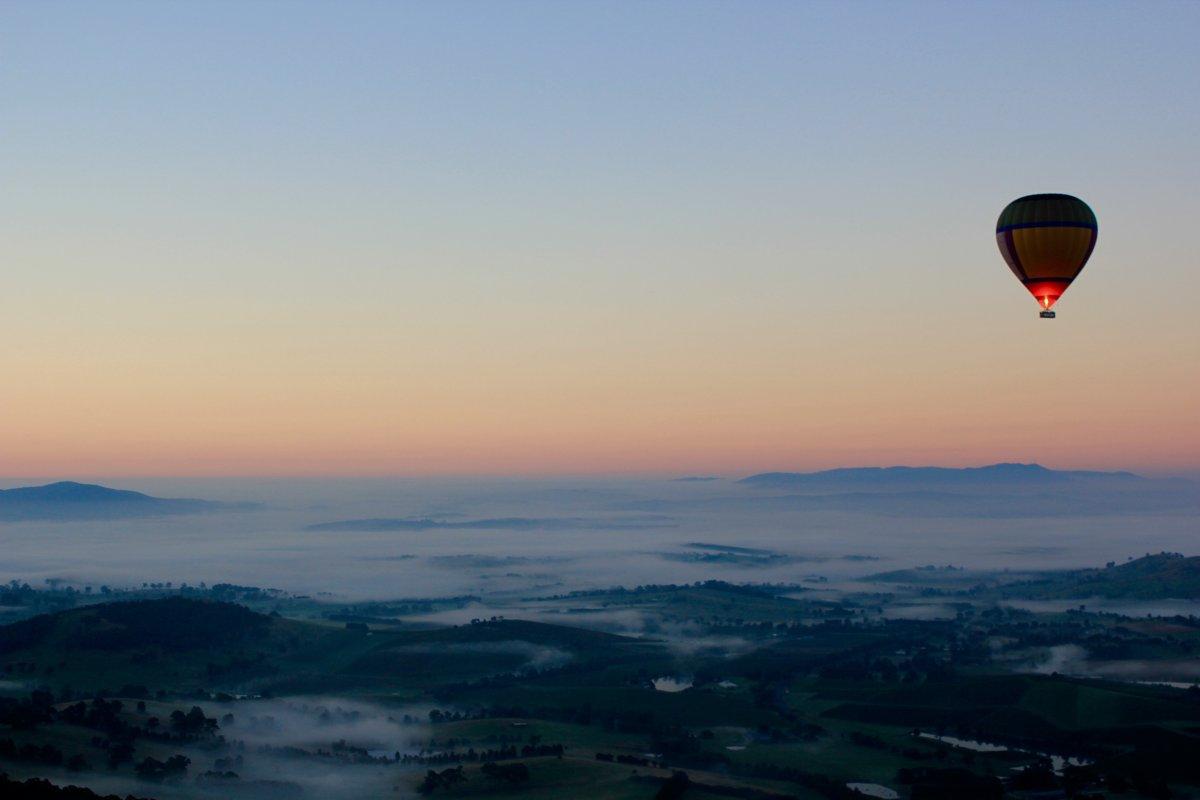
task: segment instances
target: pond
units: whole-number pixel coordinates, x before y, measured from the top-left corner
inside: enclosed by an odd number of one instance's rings
[[[1052,770],[1058,775],[1066,766],[1085,766],[1091,763],[1089,760],[1075,757],[1069,757],[1037,751],[1033,751],[982,741],[922,732],[919,737],[934,740],[959,748],[982,753],[1018,752],[1039,756],[1050,759]]]
[[[694,681],[690,678],[682,678],[670,676],[664,676],[653,679],[652,683],[655,690],[665,692],[673,693],[680,692],[692,687]]]

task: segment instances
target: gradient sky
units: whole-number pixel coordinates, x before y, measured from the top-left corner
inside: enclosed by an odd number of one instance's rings
[[[1200,276],[1194,230],[1200,217],[1200,3],[585,3],[16,2],[0,1],[0,326],[0,475],[153,475],[736,472],[889,463],[975,464],[1003,460],[1168,473],[1200,470]],[[1013,197],[1042,190],[1077,193],[1100,217],[1099,248],[1048,323],[1002,262],[992,237],[997,213]]]

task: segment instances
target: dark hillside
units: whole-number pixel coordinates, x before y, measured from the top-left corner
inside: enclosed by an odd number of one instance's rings
[[[267,616],[231,603],[171,597],[159,599],[98,604],[39,616],[0,627],[0,667],[8,675],[29,680],[35,676],[40,684],[86,690],[115,689],[129,684],[173,691],[188,691],[217,687],[251,687],[268,677],[311,669],[343,654],[356,652],[370,642],[359,632]]]
[[[98,794],[87,788],[71,785],[64,787],[57,786],[46,780],[33,778],[22,781],[10,779],[7,774],[0,773],[0,795],[9,800],[147,800],[129,794],[123,798],[117,795],[104,795]]]
[[[1005,596],[1039,599],[1084,599],[1094,597],[1113,599],[1200,599],[1200,557],[1187,557],[1173,553],[1162,553],[1143,557],[1123,564],[1113,564],[1105,568],[1081,570],[1052,574],[1040,579],[1006,585],[1003,590]]]
[[[229,603],[202,601],[173,597],[159,600],[133,601],[96,605],[59,613],[42,615],[0,628],[0,653],[52,644],[60,644],[67,650],[117,650],[141,647],[154,647],[169,652],[184,652],[227,645],[263,635],[272,620],[244,607]]]
[[[45,485],[0,490],[0,521],[14,522],[40,520],[85,520],[134,518],[203,513],[224,510],[243,510],[256,507],[252,504],[229,504],[189,498],[160,498],[129,490],[119,490],[97,485],[65,481]]]

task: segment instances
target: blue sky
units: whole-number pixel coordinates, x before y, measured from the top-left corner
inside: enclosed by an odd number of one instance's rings
[[[547,471],[839,465],[854,461],[963,461],[1042,454],[1068,465],[1200,466],[1200,432],[1183,399],[1199,392],[1194,225],[1200,130],[1200,5],[1192,3],[539,3],[57,2],[0,4],[0,91],[5,107],[0,228],[16,270],[7,292],[10,335],[28,345],[9,364],[15,468],[33,460],[46,470],[130,452],[124,471]],[[1032,191],[1068,191],[1087,199],[1100,217],[1100,247],[1049,330],[996,254],[990,228],[1005,202]],[[1070,431],[1024,427],[1013,406],[1090,408]],[[99,409],[89,428],[61,426]]]

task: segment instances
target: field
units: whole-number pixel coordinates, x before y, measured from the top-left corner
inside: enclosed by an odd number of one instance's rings
[[[235,604],[224,587],[216,595],[156,591],[105,599],[37,596],[27,612],[55,604],[62,610],[29,616],[1,628],[0,766],[14,779],[33,776],[155,798],[320,796],[335,784],[338,796],[686,798],[859,798],[847,784],[879,784],[905,797],[992,796],[1047,790],[1088,797],[1189,797],[1200,783],[1200,689],[1106,680],[1025,666],[1058,653],[1087,653],[1143,669],[1194,663],[1200,624],[1194,618],[1132,619],[1074,609],[1039,614],[1006,606],[971,582],[951,582],[935,570],[928,586],[911,584],[918,572],[880,578],[877,591],[832,598],[793,587],[708,584],[642,587],[510,601],[513,618],[491,617],[453,626],[429,623],[430,609],[461,607],[462,598],[322,607],[302,598],[246,594]],[[638,637],[600,629],[586,610],[635,610],[647,622]],[[930,596],[956,609],[954,618],[888,618],[888,608],[910,608]],[[1175,574],[1175,560],[1157,560]]]

